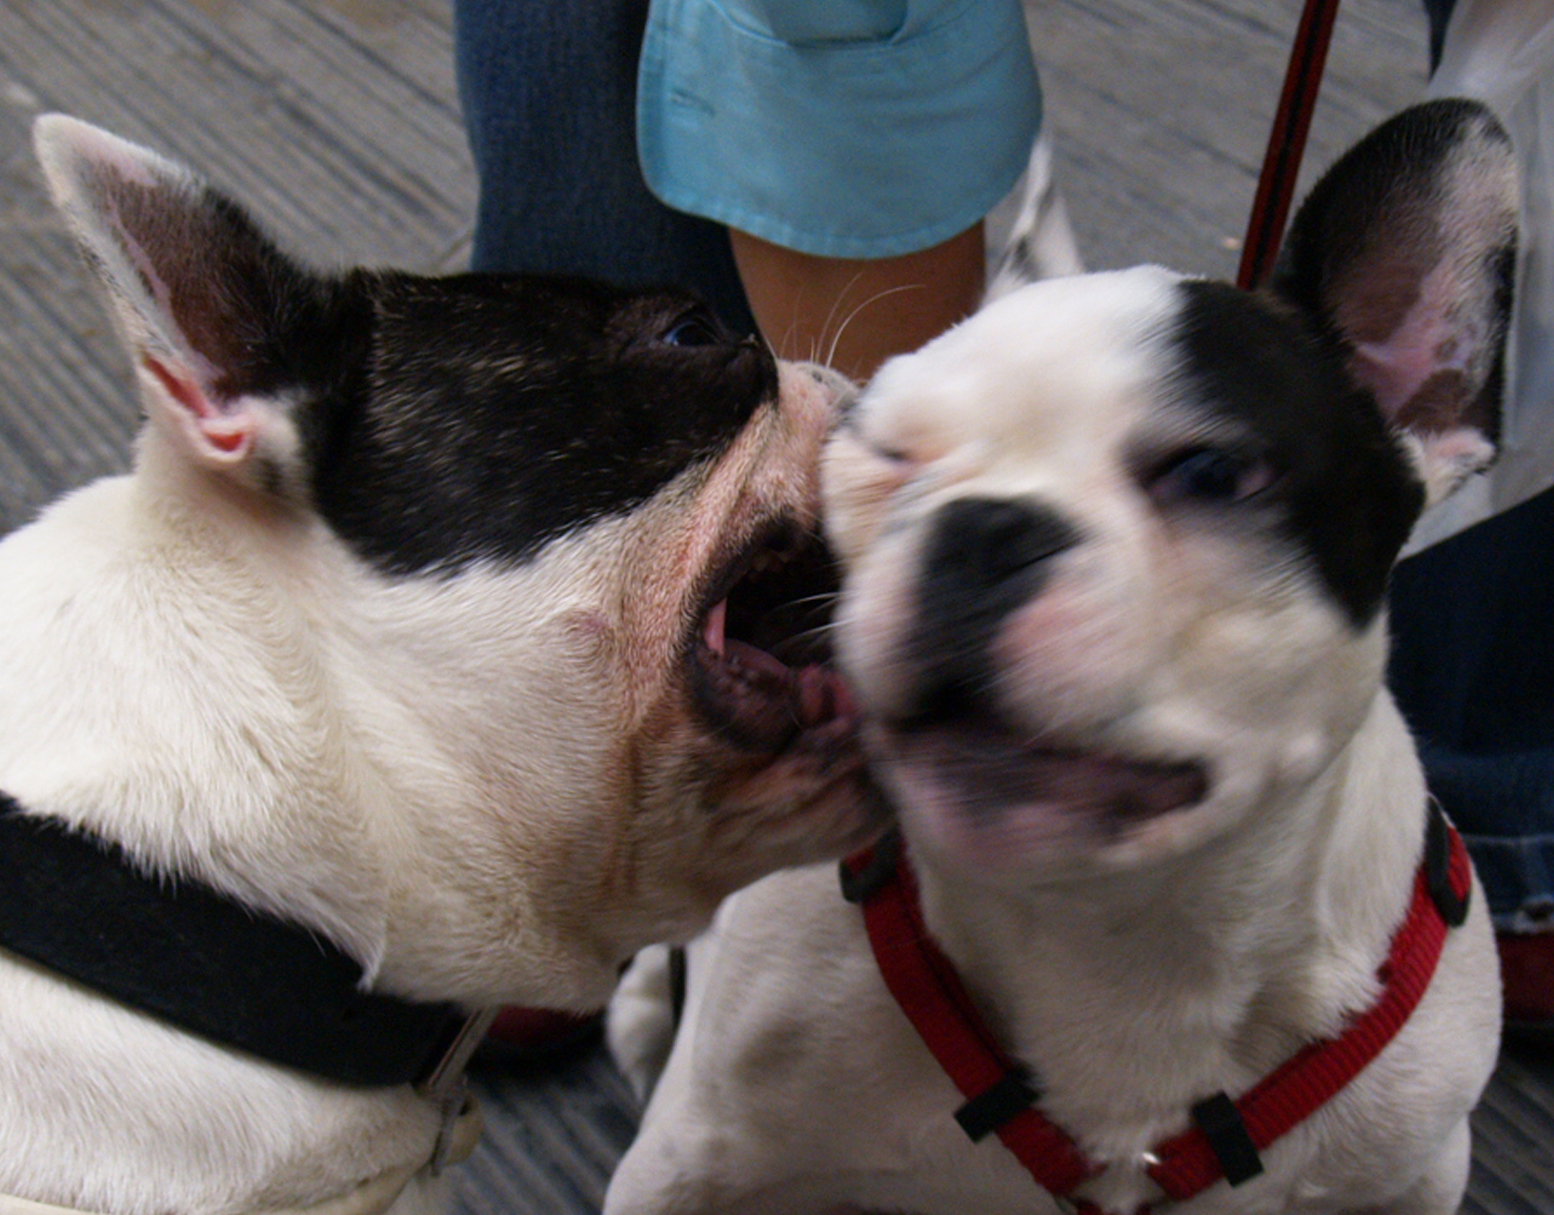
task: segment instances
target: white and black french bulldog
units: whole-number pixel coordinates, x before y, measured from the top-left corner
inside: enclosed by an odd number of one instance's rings
[[[609,1215],[1038,1212],[1446,1215],[1457,1210],[1469,1165],[1469,1115],[1497,1055],[1499,989],[1489,921],[1459,842],[1431,806],[1409,733],[1384,686],[1388,573],[1419,514],[1492,458],[1516,226],[1516,174],[1499,124],[1474,103],[1441,101],[1404,112],[1339,161],[1302,208],[1271,286],[1253,293],[1148,267],[1033,283],[999,300],[920,351],[888,363],[846,415],[823,463],[827,528],[847,570],[836,625],[838,658],[865,716],[866,749],[899,814],[900,841],[847,863],[848,902],[830,865],[771,877],[731,899],[690,959],[690,1000],[673,1053],[606,1203]]]
[[[241,209],[181,165],[71,119],[45,116],[35,140],[53,194],[111,299],[147,416],[133,472],[72,493],[0,544],[0,1210],[124,1215],[432,1209],[431,1163],[468,1124],[448,1102],[466,1015],[499,1002],[598,1008],[636,947],[696,932],[726,893],[778,867],[838,855],[878,831],[848,708],[833,677],[789,645],[812,631],[802,601],[827,591],[816,527],[819,449],[832,424],[839,381],[818,369],[777,363],[760,343],[730,337],[694,298],[550,278],[307,271],[278,251]]]

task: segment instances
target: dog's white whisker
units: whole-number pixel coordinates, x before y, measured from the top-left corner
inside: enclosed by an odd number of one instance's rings
[[[838,593],[833,591],[814,594],[787,601],[786,607],[800,607],[813,605],[834,603],[838,597]]]
[[[909,291],[926,290],[926,284],[903,284],[879,292],[862,302],[848,314],[832,339],[828,360],[834,358],[836,350],[848,326],[865,310],[889,296]]]
[[[825,345],[825,336],[835,321],[838,311],[847,297],[862,278],[863,272],[860,268],[835,296],[819,329],[815,334],[816,350],[814,359],[828,366],[833,365],[837,346],[837,337],[832,337],[823,360],[819,353],[820,348]]]

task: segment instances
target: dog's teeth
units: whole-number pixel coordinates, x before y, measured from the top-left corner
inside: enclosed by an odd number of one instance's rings
[[[727,599],[716,604],[708,613],[704,636],[704,642],[713,653],[721,658],[725,655],[726,641],[725,631],[727,610]]]

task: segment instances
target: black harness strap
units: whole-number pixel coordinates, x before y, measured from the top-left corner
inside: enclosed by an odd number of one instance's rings
[[[362,968],[340,949],[300,926],[262,915],[199,883],[149,876],[115,846],[22,811],[13,799],[0,792],[0,946],[132,1007],[209,1039],[324,1078],[355,1086],[390,1086],[421,1081],[431,1073],[467,1018],[454,1005],[417,1003],[360,990]]]

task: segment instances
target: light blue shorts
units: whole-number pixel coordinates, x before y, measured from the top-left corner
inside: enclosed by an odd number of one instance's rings
[[[1024,168],[1041,119],[1041,98],[1020,0],[652,0],[638,82],[638,148],[645,180],[666,204],[808,254],[877,259],[928,248],[972,227],[1010,190]]]

